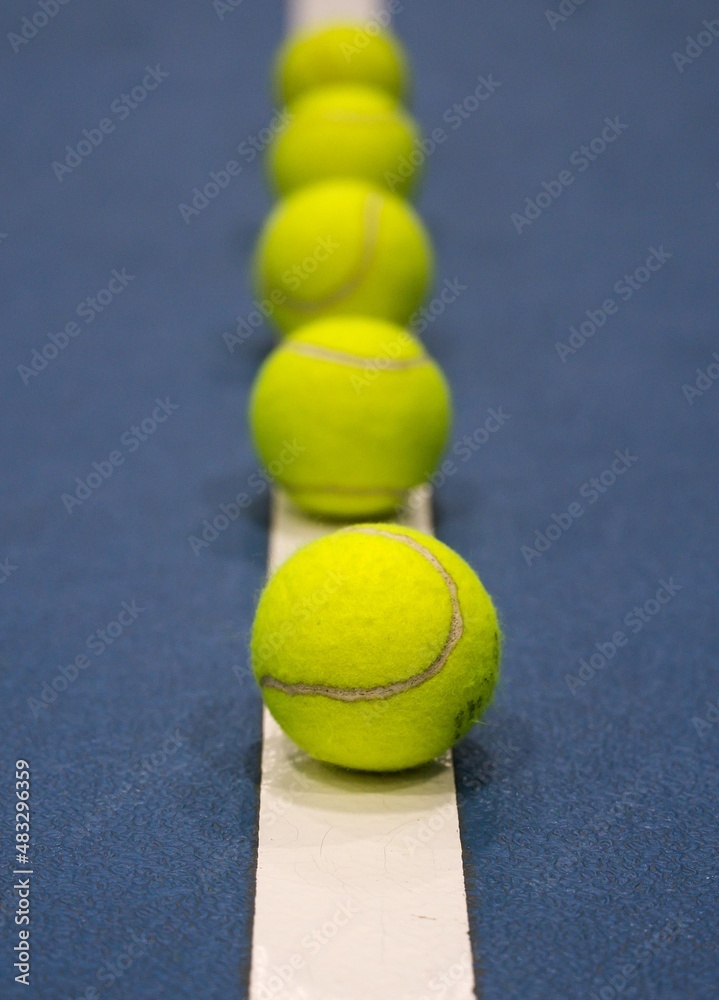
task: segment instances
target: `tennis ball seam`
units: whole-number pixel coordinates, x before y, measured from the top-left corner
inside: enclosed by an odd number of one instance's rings
[[[464,633],[464,622],[459,602],[457,584],[436,556],[428,549],[409,535],[370,527],[356,527],[352,526],[339,533],[358,533],[381,537],[407,545],[428,561],[439,573],[447,586],[452,608],[449,633],[442,649],[430,666],[406,679],[371,688],[344,688],[327,685],[298,683],[287,683],[267,674],[260,679],[260,687],[272,688],[288,695],[317,695],[344,702],[383,700],[406,692],[421,685],[441,672]]]
[[[366,357],[336,350],[312,344],[299,342],[292,342],[281,348],[282,352],[289,352],[309,357],[316,359],[368,370],[379,368],[383,370],[405,370],[430,364],[430,358],[423,352],[411,358],[395,359]]]
[[[384,199],[380,193],[371,192],[367,197],[363,210],[364,220],[362,244],[359,261],[356,269],[339,288],[320,299],[309,302],[294,297],[289,292],[285,292],[285,301],[295,310],[309,314],[320,311],[341,301],[355,292],[369,271],[377,244],[381,211],[384,205]]]

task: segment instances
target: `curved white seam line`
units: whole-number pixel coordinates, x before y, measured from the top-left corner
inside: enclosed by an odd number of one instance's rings
[[[280,348],[280,352],[289,352],[317,359],[358,368],[372,370],[402,370],[421,366],[429,363],[429,357],[423,353],[411,358],[399,359],[387,359],[381,356],[376,358],[355,355],[348,352],[343,352],[313,344],[303,343],[290,343]]]
[[[363,242],[357,271],[344,284],[321,300],[316,300],[309,302],[294,298],[289,293],[285,293],[287,302],[296,310],[309,313],[320,310],[350,295],[359,285],[363,279],[368,269],[376,246],[379,227],[379,220],[383,204],[383,197],[378,193],[373,192],[367,197],[364,210]]]
[[[261,686],[275,689],[289,695],[320,695],[336,700],[347,702],[378,700],[400,694],[420,685],[435,676],[441,671],[463,634],[464,625],[459,603],[456,583],[439,561],[430,551],[408,535],[378,529],[352,526],[339,533],[355,532],[383,537],[406,544],[425,558],[441,575],[448,589],[452,606],[452,613],[449,633],[443,649],[430,666],[423,671],[405,680],[371,688],[342,688],[330,686],[298,683],[288,684],[266,674],[260,681]]]

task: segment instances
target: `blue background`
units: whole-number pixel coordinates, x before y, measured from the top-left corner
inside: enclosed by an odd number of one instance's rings
[[[437,534],[474,564],[501,610],[506,637],[503,681],[493,708],[455,754],[478,991],[486,998],[621,997],[706,998],[719,990],[715,940],[718,722],[716,665],[718,387],[712,386],[689,404],[681,388],[715,360],[717,303],[719,136],[716,127],[719,39],[681,73],[672,58],[717,10],[711,3],[587,2],[552,29],[545,0],[498,4],[405,0],[395,22],[416,67],[415,108],[427,132],[444,125],[448,139],[429,157],[420,206],[437,243],[437,288],[446,277],[467,287],[424,336],[454,384],[457,442],[482,426],[491,407],[510,416],[437,490]],[[2,478],[0,559],[15,567],[0,588],[2,615],[2,785],[7,802],[17,757],[33,766],[33,997],[142,998],[245,997],[251,926],[261,707],[246,667],[246,640],[265,567],[268,495],[256,488],[244,516],[196,556],[187,539],[249,483],[256,468],[243,421],[248,389],[273,337],[261,329],[230,355],[222,336],[253,308],[247,273],[252,244],[270,201],[256,160],[187,225],[177,208],[272,117],[266,69],[283,29],[281,5],[246,0],[222,19],[208,2],[71,1],[16,55],[6,36],[38,7],[9,0],[1,11],[4,152],[0,158]],[[18,370],[122,267],[134,279],[26,386]],[[615,115],[629,127],[519,234],[511,221]],[[609,466],[617,448],[638,460],[529,566],[521,552]],[[132,600],[143,611],[51,704],[33,712],[31,701]],[[117,127],[76,169],[58,181],[51,164],[107,115]],[[611,295],[620,309],[563,363],[554,345]],[[2,997],[20,995],[7,960],[15,937],[10,874],[0,893]],[[119,447],[126,461],[70,514],[61,497]],[[122,122],[108,109],[157,64],[170,75]],[[613,294],[613,285],[644,262],[653,246],[672,256],[627,302]],[[621,628],[629,641],[574,692],[565,679]],[[455,130],[442,117],[490,73],[502,85]],[[167,396],[178,408],[133,452],[120,439]],[[623,621],[670,577],[681,589],[634,633]],[[134,942],[133,963],[112,983],[109,970]],[[9,864],[13,816],[6,808],[1,829]]]

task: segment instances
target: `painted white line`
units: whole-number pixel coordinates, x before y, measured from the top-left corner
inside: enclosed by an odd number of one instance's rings
[[[292,744],[265,709],[260,804],[258,858],[250,1000],[470,1000],[475,997],[465,889],[451,753],[420,771],[395,775],[370,775],[342,771],[313,761]],[[297,548],[336,529],[307,519],[281,494],[274,495],[269,560],[273,570]],[[400,522],[428,532],[432,529],[430,500],[416,493]]]
[[[384,8],[384,4],[379,0],[289,0],[287,7],[288,31],[307,28],[322,22],[347,20],[368,21],[375,18]]]

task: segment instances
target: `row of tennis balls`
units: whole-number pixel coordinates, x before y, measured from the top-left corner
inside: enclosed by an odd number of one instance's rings
[[[334,27],[289,40],[278,60],[278,90],[295,114],[269,154],[274,174],[282,174],[281,189],[301,188],[277,205],[264,226],[255,252],[255,283],[259,297],[272,306],[272,316],[282,332],[293,335],[265,362],[256,382],[250,405],[250,422],[258,455],[301,508],[324,517],[362,518],[389,514],[402,504],[408,489],[425,481],[434,470],[445,444],[451,419],[450,393],[439,369],[404,327],[425,296],[432,279],[432,248],[421,219],[406,202],[380,187],[370,169],[379,165],[387,147],[387,123],[407,119],[397,102],[406,89],[406,61],[397,43],[386,34],[373,36],[356,59],[346,60],[343,49],[352,45],[355,28]],[[343,73],[362,74],[363,89],[355,85],[324,87]],[[399,153],[399,145],[389,141],[390,160]],[[359,171],[365,178],[335,176]]]
[[[423,479],[443,448],[450,420],[449,392],[441,372],[403,326],[423,297],[431,275],[431,252],[421,222],[398,201],[365,184],[328,184],[293,196],[275,210],[262,235],[256,258],[257,287],[275,306],[282,331],[294,331],[267,360],[257,379],[249,407],[255,443],[270,468],[280,454],[292,455],[276,472],[298,502],[319,513],[343,516],[374,513],[395,506],[406,488]],[[442,753],[470,729],[491,700],[499,669],[500,632],[492,601],[472,569],[454,552],[433,537],[393,524],[363,524],[346,528],[300,549],[272,576],[260,599],[252,634],[252,667],[270,712],[299,746],[320,760],[355,769],[390,771],[417,766]],[[345,26],[291,41],[278,62],[278,85],[285,100],[322,83],[344,81],[351,64],[340,55],[342,45],[352,45],[357,27]],[[381,85],[399,98],[408,79],[401,52],[388,40],[377,36],[366,45],[365,58],[351,67],[351,80],[361,71],[362,82]],[[307,268],[304,282],[295,288],[293,267],[322,235],[327,224],[341,251],[333,269]],[[284,435],[297,434],[291,448]]]
[[[416,126],[399,104],[409,88],[408,62],[400,45],[392,35],[369,24],[335,24],[292,36],[278,52],[274,72],[276,97],[287,104],[290,121],[269,149],[267,161],[279,193],[288,196],[277,205],[265,224],[255,254],[255,283],[260,298],[282,332],[287,332],[315,317],[353,313],[374,316],[405,324],[422,301],[432,279],[432,250],[424,225],[409,205],[386,188],[386,173],[405,155],[410,155],[419,134]]]
[[[361,30],[355,25],[335,25],[292,37],[279,51],[275,71],[275,96],[286,105],[289,123],[269,147],[266,167],[275,190],[283,196],[310,183],[333,177],[354,177],[395,189],[402,195],[407,195],[420,175],[417,169],[398,171],[399,165],[411,162],[421,136],[416,123],[400,103],[408,93],[408,61],[398,41],[387,32]]]
[[[401,106],[409,91],[408,60],[397,38],[370,22],[366,25],[346,24],[330,25],[291,37],[280,50],[275,63],[274,86],[276,99],[285,105],[290,121],[268,149],[267,166],[270,179],[277,192],[284,195],[302,186],[331,177],[357,177],[408,195],[418,179],[420,163],[416,158],[421,135],[414,118]]]

